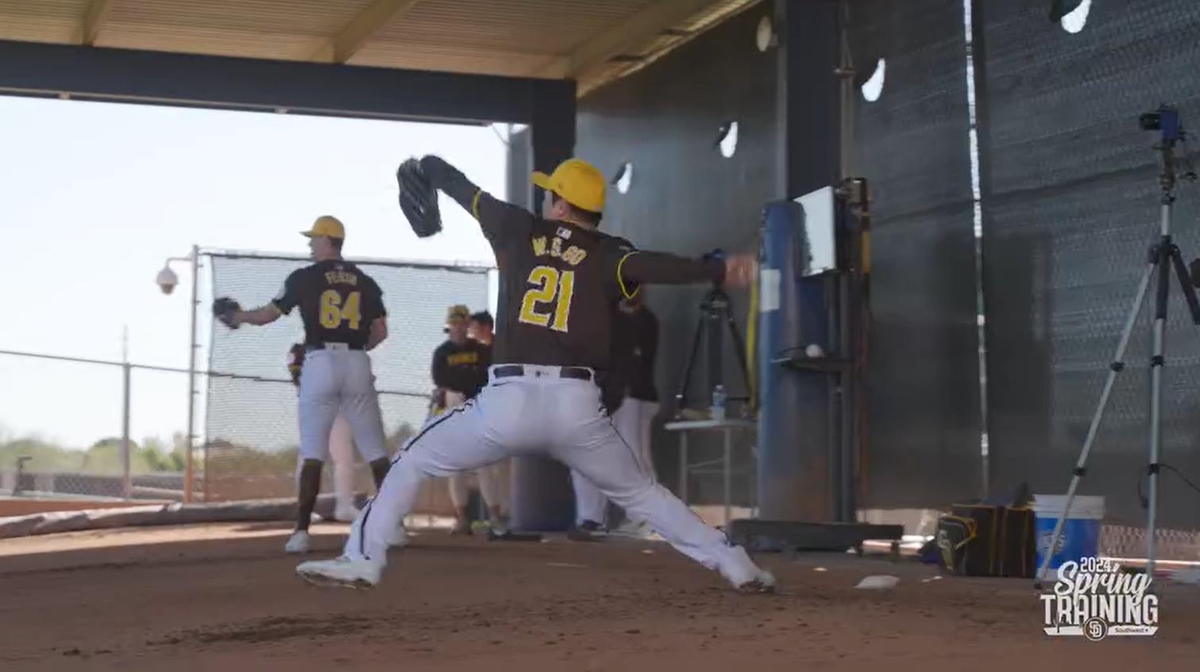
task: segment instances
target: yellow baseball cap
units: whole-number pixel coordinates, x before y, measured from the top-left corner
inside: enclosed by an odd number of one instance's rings
[[[448,310],[446,320],[448,322],[460,320],[467,320],[470,316],[470,311],[468,307],[464,305],[459,304],[451,306]]]
[[[310,230],[301,232],[302,235],[310,238],[320,236],[324,236],[337,239],[345,239],[345,231],[343,223],[334,216],[324,215],[317,218],[314,222]]]
[[[550,175],[540,172],[532,173],[532,183],[543,189],[553,192],[570,204],[585,211],[600,213],[604,210],[606,181],[600,171],[585,161],[572,157],[560,163]]]

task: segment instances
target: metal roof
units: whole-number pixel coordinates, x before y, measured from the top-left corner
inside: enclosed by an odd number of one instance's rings
[[[130,49],[453,72],[578,80],[580,95],[646,65],[697,34],[760,0],[0,0],[0,39]]]

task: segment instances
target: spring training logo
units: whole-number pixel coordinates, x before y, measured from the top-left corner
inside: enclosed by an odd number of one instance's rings
[[[1153,636],[1158,630],[1158,597],[1147,592],[1152,579],[1148,574],[1129,574],[1120,572],[1116,564],[1104,558],[1085,557],[1078,561],[1066,561],[1059,567],[1057,581],[1052,592],[1040,595],[1044,610],[1044,633],[1053,636],[1081,636],[1096,643],[1108,636]]]

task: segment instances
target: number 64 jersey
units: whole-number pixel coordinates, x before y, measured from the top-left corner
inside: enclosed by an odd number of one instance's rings
[[[611,316],[619,299],[637,291],[620,280],[620,265],[633,250],[628,241],[566,222],[544,220],[519,207],[496,200],[483,192],[477,192],[471,209],[496,253],[500,276],[494,363],[589,367],[601,371],[610,369]]]
[[[352,349],[364,349],[369,338],[372,322],[387,315],[382,300],[382,291],[376,282],[352,263],[339,259],[318,262],[292,272],[287,278],[280,293],[272,302],[284,315],[289,314],[293,308],[298,307],[304,325],[306,346],[317,346],[327,343],[344,343]]]

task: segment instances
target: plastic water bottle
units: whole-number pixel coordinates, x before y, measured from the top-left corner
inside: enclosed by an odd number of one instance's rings
[[[712,395],[712,402],[710,414],[712,419],[716,421],[723,421],[725,418],[726,394],[724,386],[719,384],[714,387]]]

